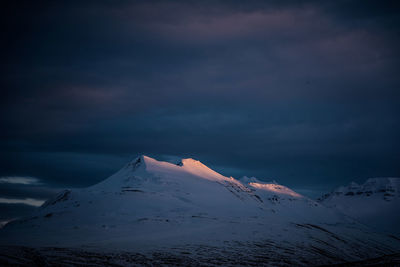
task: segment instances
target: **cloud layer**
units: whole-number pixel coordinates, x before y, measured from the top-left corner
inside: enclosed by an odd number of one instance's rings
[[[40,184],[39,179],[32,177],[0,177],[0,184],[4,183],[7,184],[13,184],[34,185]]]
[[[177,155],[197,158],[227,175],[246,175],[275,180],[289,186],[327,189],[353,180],[360,181],[373,176],[399,176],[400,144],[399,140],[400,60],[399,8],[394,2],[358,1],[250,1],[121,1],[111,4],[107,1],[62,1],[20,2],[16,4],[10,1],[2,11],[1,22],[4,26],[4,39],[9,41],[2,43],[0,118],[0,155],[1,197],[24,196],[25,188],[18,189],[9,185],[10,181],[25,181],[10,177],[37,177],[48,187],[88,186],[105,178],[138,154],[148,154],[152,156]],[[48,196],[48,191],[33,187],[29,194]]]
[[[0,204],[24,204],[30,206],[38,207],[42,205],[45,201],[43,200],[28,198],[20,199],[4,198],[0,198]]]

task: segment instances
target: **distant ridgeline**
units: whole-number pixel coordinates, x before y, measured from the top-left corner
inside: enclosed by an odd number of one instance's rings
[[[8,223],[0,232],[0,244],[40,247],[94,248],[98,251],[120,250],[151,255],[160,251],[176,254],[174,259],[183,257],[206,265],[216,252],[224,265],[261,264],[254,260],[263,257],[263,263],[267,262],[271,265],[280,265],[284,262],[289,265],[328,264],[366,259],[396,252],[400,247],[400,240],[380,233],[343,213],[339,206],[353,205],[349,197],[361,200],[358,207],[366,204],[365,199],[369,199],[368,206],[372,213],[383,207],[373,203],[391,203],[398,199],[398,179],[372,180],[361,186],[352,185],[335,191],[319,202],[314,201],[276,182],[264,183],[255,178],[244,177],[239,180],[221,175],[195,159],[183,159],[172,162],[158,161],[146,156],[140,156],[107,179],[91,187],[64,191],[48,201],[30,216]]]
[[[392,234],[400,235],[400,178],[371,178],[361,185],[353,182],[346,186],[340,187],[330,193],[325,195],[318,199],[320,203],[328,207],[334,208],[341,212],[377,229]]]

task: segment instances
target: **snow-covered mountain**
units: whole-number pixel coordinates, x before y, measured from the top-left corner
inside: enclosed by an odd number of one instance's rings
[[[0,245],[19,245],[41,247],[55,247],[94,248],[100,250],[121,250],[148,253],[161,250],[180,253],[192,258],[217,257],[232,260],[240,256],[246,259],[259,259],[261,263],[307,265],[333,263],[367,258],[395,252],[400,248],[399,240],[380,234],[333,209],[328,208],[277,183],[264,183],[255,178],[243,177],[240,181],[217,173],[200,162],[192,159],[183,159],[174,163],[158,161],[146,156],[140,156],[107,179],[91,187],[77,190],[66,190],[49,200],[30,217],[9,223],[0,232]]]
[[[400,178],[370,178],[365,183],[360,185],[353,182],[346,186],[340,187],[330,193],[323,196],[317,201],[328,207],[334,208],[343,213],[354,218],[363,223],[390,234],[395,234],[400,238]]]

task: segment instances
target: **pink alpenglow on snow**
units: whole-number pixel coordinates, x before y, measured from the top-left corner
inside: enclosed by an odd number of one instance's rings
[[[8,223],[1,230],[0,245],[17,245],[41,247],[88,247],[103,251],[120,250],[144,253],[151,253],[155,251],[183,251],[185,255],[195,256],[199,249],[209,248],[213,251],[220,251],[227,259],[246,248],[248,253],[259,253],[259,244],[265,244],[263,251],[278,264],[283,257],[293,265],[300,266],[318,257],[321,264],[338,262],[331,259],[347,261],[382,255],[382,243],[386,254],[395,251],[400,245],[398,240],[381,235],[334,209],[326,207],[275,182],[265,183],[253,177],[244,177],[240,180],[222,175],[194,159],[182,159],[174,163],[156,160],[146,156],[140,156],[103,181],[88,188],[65,190],[47,201],[30,216]],[[291,251],[291,255],[288,259],[287,251]]]

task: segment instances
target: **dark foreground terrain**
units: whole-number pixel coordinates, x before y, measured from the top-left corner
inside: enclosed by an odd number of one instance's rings
[[[311,261],[304,258],[292,258],[289,251],[287,256],[275,255],[268,249],[264,249],[261,247],[256,251],[231,254],[230,252],[213,247],[199,247],[193,252],[189,252],[178,248],[174,251],[170,252],[164,252],[160,251],[146,254],[127,252],[113,252],[103,253],[90,250],[81,249],[61,248],[50,247],[40,248],[33,248],[17,246],[4,246],[0,248],[0,266],[158,266],[162,265],[167,266],[217,266],[221,265],[226,266],[297,266],[301,265],[308,266],[400,266],[400,253],[389,255],[367,260],[354,262],[344,262],[339,259],[330,259],[334,262],[342,262],[338,264],[321,265],[317,259]]]
[[[330,265],[326,265],[326,266],[335,267],[341,267],[352,266],[359,267],[363,266],[374,267],[396,267],[400,266],[400,253],[395,253],[397,254],[388,255],[376,258],[366,260],[362,261],[351,262],[339,264]]]

